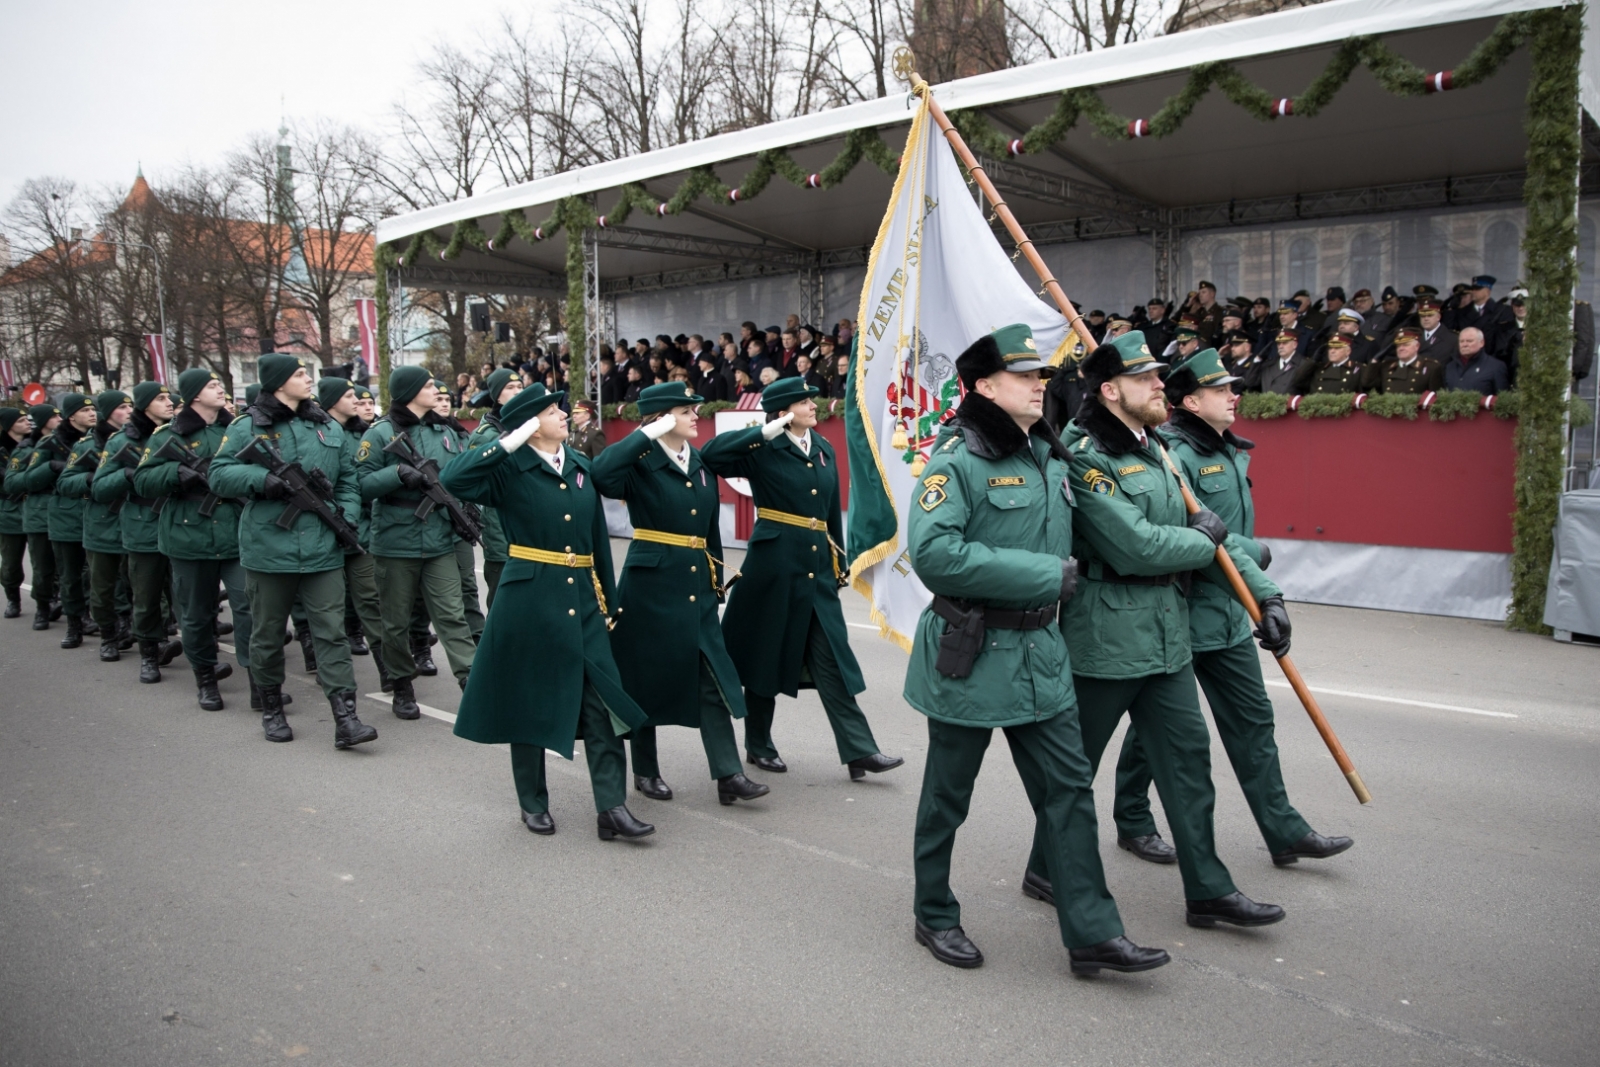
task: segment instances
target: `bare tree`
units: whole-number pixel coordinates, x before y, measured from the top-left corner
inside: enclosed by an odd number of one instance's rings
[[[90,206],[77,184],[62,178],[28,179],[3,214],[14,247],[32,254],[5,274],[6,288],[23,319],[20,332],[29,339],[34,373],[45,375],[71,367],[73,379],[86,384],[90,381],[90,361],[102,359],[105,330],[100,311],[100,275],[111,257],[108,247],[85,242]]]

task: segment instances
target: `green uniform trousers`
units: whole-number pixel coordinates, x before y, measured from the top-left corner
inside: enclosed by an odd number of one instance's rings
[[[702,655],[699,674],[701,720],[699,730],[712,779],[721,779],[741,772],[741,763],[730,714],[714,673],[706,659]],[[660,776],[655,726],[644,726],[633,730],[629,736],[633,773],[647,778]]]
[[[368,638],[373,655],[381,657],[383,627],[380,598],[375,575],[374,557],[364,552],[347,555],[345,563],[347,633],[352,615],[359,620],[362,629]]]
[[[417,674],[411,650],[411,633],[414,601],[420,592],[454,674],[458,680],[465,678],[474,660],[475,646],[465,619],[461,598],[460,574],[455,553],[424,559],[374,556],[375,581],[381,592],[383,652],[387,669],[395,681],[408,680]]]
[[[56,559],[52,544],[45,533],[28,533],[26,537],[31,573],[31,593],[36,605],[46,609],[57,592],[58,579]]]
[[[62,609],[66,617],[82,617],[88,614],[86,575],[87,562],[86,554],[81,541],[59,541],[51,540],[50,544],[55,557]]]
[[[0,534],[0,587],[8,599],[20,599],[20,588],[24,579],[23,558],[27,549],[27,537],[23,534]]]
[[[579,723],[597,814],[626,803],[625,781],[626,761],[622,739],[615,734],[609,712],[597,691],[585,679]],[[522,810],[535,814],[549,812],[549,799],[545,767],[545,749],[535,745],[512,743],[510,747],[514,781]]]
[[[1274,733],[1274,709],[1267,695],[1255,646],[1247,640],[1226,649],[1193,653],[1193,668],[1212,711],[1212,717],[1243,792],[1270,852],[1285,850],[1310,832],[1310,827],[1287,798]],[[1134,726],[1126,734],[1117,768],[1114,813],[1119,835],[1129,838],[1157,833],[1148,795],[1152,775]]]
[[[803,661],[803,675],[808,674],[815,685],[833,731],[841,763],[871,755],[879,751],[866,717],[846,685],[828,640],[814,612],[807,633]],[[773,744],[771,731],[775,713],[775,697],[756,694],[747,687],[745,691],[747,714],[745,721],[745,749],[751,757],[777,758],[779,754]]]
[[[475,639],[481,637],[486,617],[480,607],[479,591],[476,569],[476,559],[474,546],[463,541],[455,542],[455,554],[461,580],[461,593],[464,615],[470,632]]]
[[[239,560],[189,560],[173,559],[171,563],[174,598],[179,611],[183,650],[192,668],[197,669],[217,666],[218,648],[216,627],[220,588],[225,587],[234,625],[233,641],[240,666],[248,670],[252,663],[250,652],[253,629],[253,618],[247,592],[246,573]]]
[[[1125,711],[1129,714],[1149,760],[1155,782],[1172,829],[1187,900],[1210,900],[1237,891],[1228,870],[1216,855],[1213,822],[1215,795],[1210,773],[1210,742],[1191,667],[1187,665],[1175,672],[1130,679],[1107,680],[1074,675],[1085,752],[1095,770]],[[1039,876],[1048,877],[1037,837],[1028,868]]]
[[[1043,857],[1054,889],[1061,938],[1068,948],[1086,947],[1123,935],[1124,929],[1114,900],[1106,886],[1099,848],[1090,761],[1085,754],[1076,711],[1064,711],[1040,722],[1002,728],[1035,815],[1035,852]],[[961,924],[961,908],[950,887],[951,857],[957,831],[967,817],[974,786],[994,729],[950,724],[929,718],[929,743],[914,836],[915,916],[926,926],[941,931]]]
[[[118,630],[118,598],[119,586],[126,574],[127,559],[125,554],[87,551],[90,574],[89,600],[91,618],[100,627],[103,641],[115,640]]]
[[[159,553],[143,553],[133,552],[126,555],[133,609],[132,628],[133,637],[142,642],[167,640],[167,633],[163,600],[168,594],[171,583],[171,573],[168,557]]]
[[[500,577],[505,567],[505,561],[492,561],[486,560],[484,566],[484,576],[486,588],[485,611],[492,608],[493,602]]]
[[[300,574],[269,573],[245,569],[246,589],[253,624],[249,649],[252,674],[258,685],[281,685],[285,678],[284,631],[297,597],[306,612],[316,658],[318,683],[326,695],[354,691],[356,686],[349,646],[343,625],[345,589],[343,567],[325,571]]]

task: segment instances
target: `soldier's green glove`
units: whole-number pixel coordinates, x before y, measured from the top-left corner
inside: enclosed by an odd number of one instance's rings
[[[1222,545],[1228,535],[1227,527],[1217,514],[1207,509],[1203,508],[1188,517],[1187,525],[1191,528],[1198,530],[1210,538],[1215,545]]]

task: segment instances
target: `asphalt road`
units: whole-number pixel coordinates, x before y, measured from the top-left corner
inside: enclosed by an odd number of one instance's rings
[[[861,599],[849,594],[846,611],[870,688],[862,700],[884,751],[908,758],[902,770],[857,784],[848,780],[815,697],[781,702],[775,735],[791,769],[755,804],[719,807],[696,738],[686,730],[661,730],[663,772],[678,794],[672,802],[629,801],[659,832],[643,844],[597,841],[585,767],[551,758],[555,837],[533,837],[520,826],[506,752],[457,740],[437,717],[401,723],[376,699],[360,702],[381,738],[352,752],[334,751],[328,707],[290,646],[293,744],[266,744],[238,676],[222,684],[228,711],[200,712],[181,659],[160,686],[139,686],[136,659],[99,664],[94,641],[71,653],[22,618],[0,624],[0,1065],[453,1064],[614,1064],[1577,1065],[1600,1059],[1597,947],[1600,652],[1458,620],[1294,605],[1295,655],[1377,799],[1360,808],[1287,688],[1273,688],[1289,792],[1315,828],[1354,835],[1356,848],[1329,862],[1274,869],[1218,748],[1218,848],[1246,894],[1287,907],[1287,922],[1253,932],[1186,928],[1176,868],[1150,866],[1114,848],[1108,768],[1098,789],[1106,870],[1131,937],[1170,950],[1175,964],[1145,975],[1071,978],[1052,912],[1018,892],[1032,827],[1004,742],[994,743],[955,856],[955,887],[987,966],[964,972],[937,963],[911,940],[911,834],[926,743],[925,722],[899,699],[905,655],[868,629]],[[444,676],[419,685],[420,700],[452,711],[456,687]],[[365,694],[378,689],[369,657],[356,661]]]

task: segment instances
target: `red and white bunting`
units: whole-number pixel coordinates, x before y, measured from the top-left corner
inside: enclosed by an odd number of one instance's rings
[[[1292,116],[1294,112],[1293,105],[1293,100],[1290,98],[1279,98],[1275,103],[1273,107],[1273,112],[1275,116],[1280,117]]]
[[[738,203],[741,199],[741,194],[739,189],[735,188],[728,191],[728,199],[730,203]]]
[[[1453,71],[1447,70],[1428,75],[1425,82],[1425,92],[1432,93],[1450,91],[1453,87]]]
[[[817,189],[821,187],[821,179],[819,173],[812,173],[807,176],[804,184],[806,188]]]
[[[668,213],[668,208],[666,203],[661,203],[657,205],[656,214],[660,217],[665,217]]]
[[[361,357],[367,369],[369,377],[377,376],[379,371],[377,307],[375,298],[360,298],[353,301],[358,320],[358,332],[360,344]]]
[[[14,364],[11,359],[0,359],[0,386],[7,395],[14,390],[16,383]]]
[[[1014,157],[1021,156],[1026,152],[1022,139],[1011,139],[1007,145],[1007,155]]]
[[[161,334],[145,334],[144,338],[146,354],[149,361],[151,379],[161,384],[170,385],[165,339]]]
[[[1150,132],[1150,125],[1148,120],[1144,119],[1135,119],[1128,123],[1127,130],[1130,138],[1137,139],[1148,136]]]

